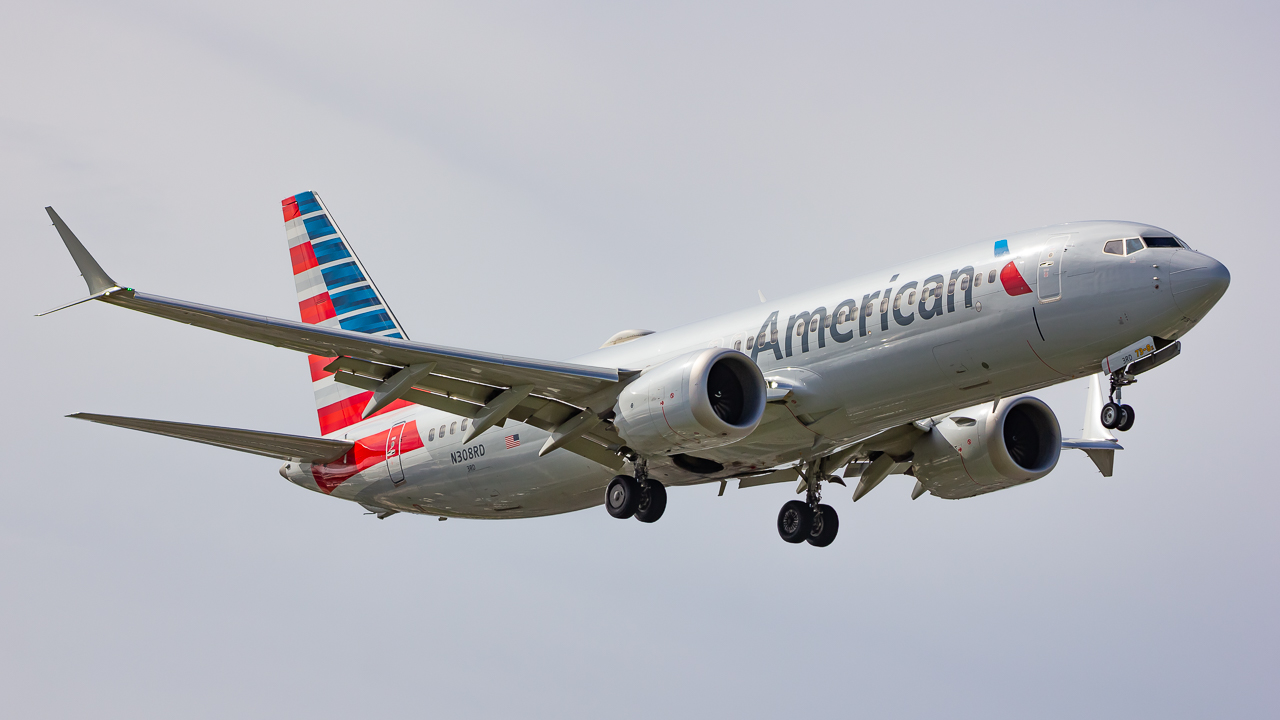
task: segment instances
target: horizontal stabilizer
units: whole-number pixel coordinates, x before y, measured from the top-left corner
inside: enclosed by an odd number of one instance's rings
[[[353,442],[240,429],[86,413],[76,413],[67,417],[177,438],[283,460],[307,463],[328,463],[341,457],[353,447]]]

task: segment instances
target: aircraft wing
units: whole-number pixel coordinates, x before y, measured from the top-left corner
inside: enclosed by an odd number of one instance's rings
[[[368,417],[400,399],[474,419],[463,440],[467,441],[510,418],[553,433],[542,453],[561,447],[612,467],[621,467],[621,439],[597,417],[613,405],[622,385],[640,372],[526,358],[460,349],[229,310],[145,293],[118,284],[106,273],[52,208],[45,208],[83,276],[91,294],[58,310],[92,299],[214,331],[334,360],[324,370],[334,373],[334,381],[374,392],[362,415]]]
[[[67,417],[182,439],[288,461],[308,463],[327,463],[342,457],[354,446],[352,442],[204,425],[85,413],[76,413]]]
[[[435,363],[432,373],[499,387],[533,384],[537,393],[566,401],[593,393],[623,378],[619,370],[531,359],[459,349],[315,325],[198,304],[135,291],[123,289],[100,298],[104,302],[217,332],[314,355],[335,357],[346,356],[390,366],[405,367]]]

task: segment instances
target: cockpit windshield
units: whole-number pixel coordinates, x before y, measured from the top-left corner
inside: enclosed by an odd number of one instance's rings
[[[1123,256],[1136,253],[1146,248],[1188,248],[1183,242],[1172,236],[1143,237],[1134,237],[1107,241],[1104,245],[1104,253]]]

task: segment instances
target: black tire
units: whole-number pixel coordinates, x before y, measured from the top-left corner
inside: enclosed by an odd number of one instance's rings
[[[790,543],[798,543],[803,542],[808,538],[811,531],[813,520],[813,512],[807,504],[801,501],[795,500],[785,503],[779,514],[777,523],[779,533],[783,540]]]
[[[641,498],[641,489],[639,484],[633,477],[625,475],[618,475],[613,478],[606,489],[606,507],[610,515],[616,518],[623,519],[631,517],[635,514]]]
[[[1132,428],[1135,420],[1135,410],[1129,405],[1125,404],[1120,406],[1120,412],[1121,418],[1115,429],[1120,431],[1127,431]]]
[[[641,496],[634,517],[641,522],[648,523],[655,522],[663,516],[667,502],[667,496],[665,487],[662,483],[650,479],[643,483],[641,489]]]
[[[1114,429],[1119,425],[1121,411],[1120,406],[1113,402],[1107,402],[1102,408],[1100,417],[1102,426],[1107,429]]]
[[[839,529],[839,518],[833,507],[820,503],[815,514],[807,542],[811,545],[817,547],[826,547],[834,541]]]

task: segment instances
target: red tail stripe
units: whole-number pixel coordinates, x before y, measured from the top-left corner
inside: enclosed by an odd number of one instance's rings
[[[290,248],[290,254],[293,270],[293,274],[296,275],[306,270],[319,266],[311,244],[309,241]]]
[[[283,216],[285,222],[300,217],[300,213],[297,201],[295,196],[286,199],[282,201]]]
[[[309,355],[308,360],[311,378],[313,382],[320,380],[333,374],[326,372],[322,369],[334,360],[334,358],[314,355]]]
[[[323,292],[316,296],[299,302],[301,321],[308,324],[317,324],[325,320],[335,317],[336,313],[328,292]]]
[[[355,395],[319,409],[318,414],[322,434],[330,434],[361,421],[361,415],[373,394],[371,390]],[[370,417],[373,417],[402,408],[411,406],[413,404],[403,400],[397,400],[387,407]]]

